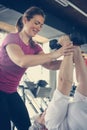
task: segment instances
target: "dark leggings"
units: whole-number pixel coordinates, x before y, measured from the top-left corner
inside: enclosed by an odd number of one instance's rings
[[[28,112],[24,103],[20,96],[17,92],[11,94],[7,94],[3,92],[0,91],[0,130],[11,130],[11,120],[17,128],[19,130],[28,130],[28,129],[31,124]]]

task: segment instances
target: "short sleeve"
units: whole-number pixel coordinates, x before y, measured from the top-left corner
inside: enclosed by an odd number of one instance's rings
[[[66,117],[67,113],[67,111],[70,97],[69,99],[69,97],[64,95],[59,91],[56,89],[54,93],[53,97],[50,103],[49,104],[47,109],[45,118],[46,126],[49,130],[55,130],[53,129],[58,130],[59,127],[62,123]]]
[[[76,90],[75,94],[74,95],[74,100],[75,102],[82,101],[86,101],[87,103],[87,97],[83,95],[78,91]]]
[[[9,33],[5,38],[2,45],[3,45],[4,48],[6,45],[14,43],[14,44],[18,44],[18,37],[17,33],[13,34],[15,33]]]
[[[43,128],[43,125],[39,124],[38,122],[34,121],[34,122],[30,128],[28,129],[31,130],[43,130],[44,126]]]

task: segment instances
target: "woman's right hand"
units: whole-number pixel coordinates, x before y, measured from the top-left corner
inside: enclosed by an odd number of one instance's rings
[[[60,56],[64,56],[72,54],[74,50],[74,47],[71,40],[70,39],[68,35],[64,35],[60,37],[59,37],[58,41],[60,45],[61,43],[62,47],[59,49],[55,51],[53,57],[54,55],[54,59],[60,57]]]
[[[70,45],[65,45],[61,47],[61,48],[57,50],[52,53],[52,58],[55,59],[56,59],[62,56],[65,56],[73,54],[74,50],[74,48],[73,44],[68,44]]]
[[[69,45],[65,45],[60,48],[61,55],[67,56],[65,55],[70,55],[74,52],[74,48],[73,44],[67,44]]]

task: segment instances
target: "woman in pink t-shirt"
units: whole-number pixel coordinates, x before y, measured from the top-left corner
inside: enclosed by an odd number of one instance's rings
[[[45,54],[40,46],[32,40],[32,36],[33,38],[41,29],[43,25],[45,20],[45,16],[43,10],[37,7],[32,7],[25,11],[25,13],[19,19],[16,27],[18,30],[18,32],[8,34],[4,40],[1,47],[0,54],[0,130],[11,130],[11,125],[10,121],[12,121],[19,130],[28,130],[28,129],[31,125],[28,112],[21,98],[17,92],[17,88],[21,79],[21,78],[28,67],[36,66],[37,65],[41,65],[46,68],[48,69],[57,70],[59,67],[61,62],[57,60],[56,59],[63,55],[65,55],[68,53],[68,49],[70,51],[74,50],[72,46],[64,46],[60,48],[60,49],[50,53],[46,54]]]

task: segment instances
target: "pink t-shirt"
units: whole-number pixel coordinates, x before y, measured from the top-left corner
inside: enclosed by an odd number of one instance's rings
[[[21,79],[21,78],[26,70],[26,68],[22,68],[14,63],[15,62],[12,62],[8,55],[6,51],[6,47],[8,44],[12,44],[13,43],[19,45],[25,54],[34,54],[32,55],[38,54],[41,50],[42,52],[42,48],[36,43],[35,42],[35,47],[33,48],[29,45],[24,44],[22,40],[20,38],[18,33],[11,33],[9,34],[8,34],[4,40],[0,49],[0,91],[3,91],[8,93],[12,93],[17,91],[17,88],[19,84],[19,82]]]

